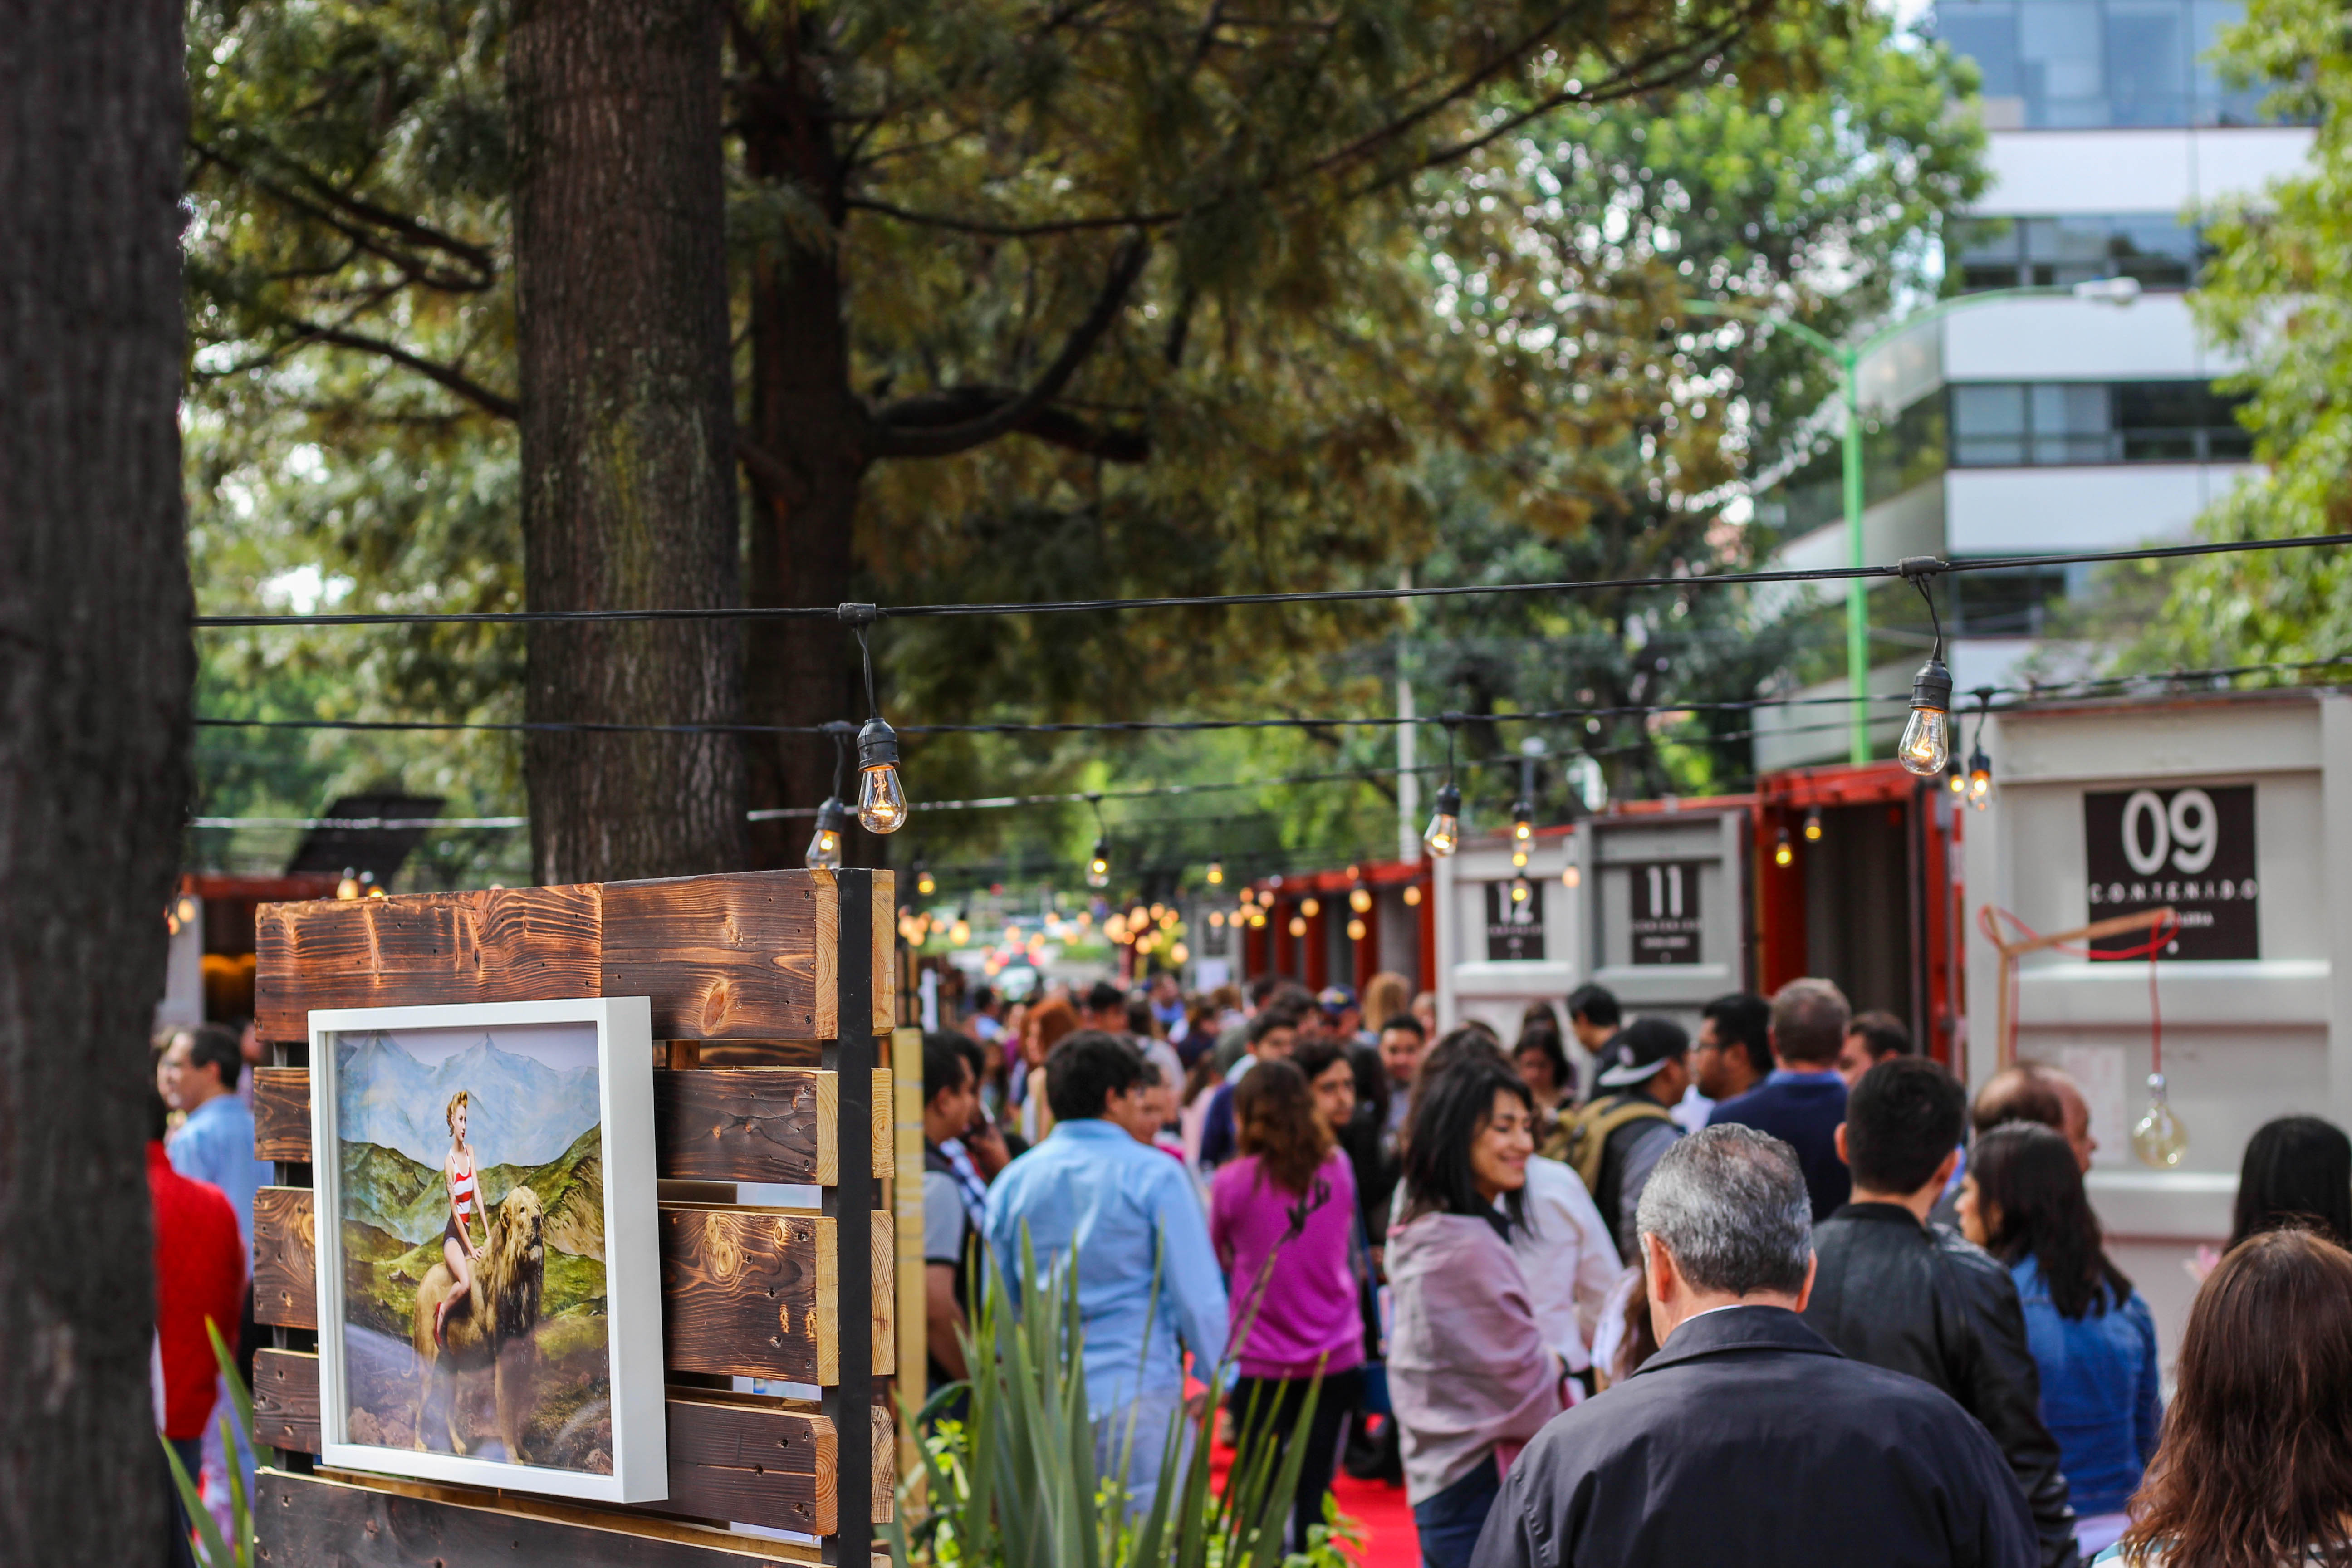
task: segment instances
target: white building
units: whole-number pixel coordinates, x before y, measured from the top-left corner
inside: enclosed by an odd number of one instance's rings
[[[2194,518],[2247,471],[2249,439],[2210,383],[2232,367],[2198,339],[2185,299],[2200,260],[2195,214],[2216,198],[2253,190],[2298,168],[2312,141],[2309,128],[2260,124],[2255,93],[2225,90],[2209,62],[2220,29],[2242,16],[2237,0],[1941,0],[1934,30],[1980,68],[1992,183],[1976,213],[1948,238],[1946,272],[1965,291],[2132,277],[2144,290],[2129,307],[2064,298],[2001,301],[1958,310],[1887,346],[1863,367],[1864,402],[1881,427],[1871,442],[1864,559],[1876,564],[1919,553],[1958,559],[2105,550],[2187,536]],[[1957,689],[2000,684],[2040,636],[2051,602],[2084,585],[2085,570],[2062,567],[1948,577],[1942,604]],[[1759,504],[1759,521],[1791,531],[1774,564],[1844,565],[1849,558],[1832,450]],[[1760,710],[1758,770],[1844,759],[1847,737],[1815,708]],[[1923,651],[1896,639],[1874,641],[1873,691],[1905,691]],[[1891,752],[1904,712],[1888,704],[1875,732],[1879,755]],[[1810,689],[1808,695],[1843,695],[1843,679]]]

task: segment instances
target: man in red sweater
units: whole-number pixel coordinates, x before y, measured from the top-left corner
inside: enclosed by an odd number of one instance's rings
[[[220,1369],[206,1328],[207,1319],[232,1345],[236,1335],[246,1270],[240,1235],[231,1203],[217,1187],[180,1175],[170,1166],[163,1142],[167,1111],[162,1098],[150,1090],[147,1165],[154,1225],[157,1342],[161,1373],[162,1430],[193,1479],[200,1470],[202,1440],[215,1405]]]

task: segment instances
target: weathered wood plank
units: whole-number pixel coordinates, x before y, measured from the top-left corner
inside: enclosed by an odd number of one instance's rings
[[[806,1553],[780,1545],[621,1514],[538,1504],[526,1513],[517,1500],[462,1489],[345,1482],[264,1470],[257,1479],[257,1557],[268,1568],[483,1568],[491,1563],[570,1568],[768,1568],[806,1562]],[[449,1500],[468,1493],[481,1503]]]
[[[674,1373],[772,1377],[803,1383],[823,1383],[828,1348],[835,1337],[835,1321],[819,1310],[818,1281],[834,1247],[833,1221],[797,1211],[665,1205],[660,1215],[666,1368]]]
[[[888,1035],[897,1026],[897,992],[895,873],[886,869],[874,872],[871,886],[871,959],[873,977],[870,1032],[877,1036]]]
[[[307,1013],[314,1009],[557,999],[599,994],[603,889],[593,884],[261,905],[257,912],[257,1028],[268,1040],[307,1040]]]
[[[813,1404],[748,1394],[673,1390],[667,1403],[668,1497],[655,1511],[824,1534],[836,1531],[838,1490],[836,1444],[833,1426]],[[256,1359],[254,1393],[257,1440],[285,1451],[317,1454],[320,1446],[319,1368],[316,1353],[263,1350]],[[896,1485],[877,1474],[874,1486]]]
[[[306,1188],[265,1186],[258,1189],[255,1197],[253,1286],[257,1322],[285,1327],[316,1329],[317,1323],[315,1239],[312,1191]]]
[[[256,1129],[256,1158],[267,1162],[309,1163],[311,1141],[309,1069],[297,1068],[257,1067],[254,1070],[253,1116]]]
[[[835,1178],[823,1156],[830,1141],[820,1134],[820,1113],[832,1073],[796,1068],[755,1068],[658,1071],[654,1075],[657,1169],[664,1179],[828,1184]]]
[[[820,1040],[831,1037],[835,1026],[835,994],[823,951],[835,940],[837,889],[831,877],[805,871],[768,871],[604,884],[600,994],[653,997],[653,1030],[656,1037],[704,1040]]]
[[[838,1487],[836,1439],[833,1424],[812,1405],[742,1396],[681,1397],[675,1394],[667,1402],[669,1496],[656,1508],[664,1512],[827,1535],[837,1531]]]
[[[837,1180],[834,1133],[829,1118],[838,1112],[832,1072],[811,1068],[658,1068],[653,1073],[657,1173],[662,1179],[831,1185]],[[310,1074],[307,1068],[262,1068],[256,1081],[257,1157],[300,1163],[311,1160]],[[877,1104],[887,1100],[887,1084],[877,1076]]]
[[[870,1522],[877,1525],[887,1524],[894,1518],[897,1475],[897,1444],[894,1422],[888,1406],[878,1403],[870,1406],[872,1469],[870,1500]]]
[[[837,1313],[820,1305],[820,1281],[835,1273],[835,1223],[803,1211],[665,1204],[660,1215],[666,1365],[672,1373],[754,1376],[817,1384],[839,1380]],[[317,1329],[312,1191],[305,1188],[263,1188],[256,1207],[256,1318],[261,1323],[290,1328]],[[877,1288],[878,1312],[895,1314],[889,1292]]]
[[[263,1348],[256,1353],[252,1390],[255,1416],[254,1441],[283,1451],[316,1455],[320,1447],[320,1409],[317,1353]]]

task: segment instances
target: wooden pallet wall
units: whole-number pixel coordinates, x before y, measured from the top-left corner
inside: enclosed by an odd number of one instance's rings
[[[277,1164],[280,1184],[261,1190],[254,1215],[256,1317],[278,1341],[255,1364],[257,1438],[287,1457],[262,1489],[263,1560],[275,1564],[335,1561],[364,1565],[815,1561],[858,1563],[890,1510],[898,1465],[891,1417],[874,1381],[895,1372],[896,1228],[875,1199],[895,1173],[891,1077],[876,1045],[896,1016],[891,878],[887,872],[780,872],[262,906],[258,915],[257,1024],[279,1062],[255,1076],[257,1154]],[[614,1509],[352,1475],[311,1476],[320,1427],[307,1014],[315,1009],[544,1000],[603,994],[650,996],[656,1037],[670,1042],[654,1079],[670,1496],[662,1503]],[[802,1210],[734,1203],[735,1184],[808,1184],[824,1192],[821,1208]],[[817,1549],[751,1542],[708,1527],[733,1521],[827,1538]],[[803,1400],[734,1393],[737,1376],[817,1385],[824,1398]],[[841,1506],[842,1475],[863,1473],[866,1507]]]

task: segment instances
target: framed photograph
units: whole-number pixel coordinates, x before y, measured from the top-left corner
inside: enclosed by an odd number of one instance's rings
[[[667,1493],[649,1000],[636,996],[572,1000],[310,1012],[310,1037],[322,1459],[327,1466],[619,1503],[661,1500]]]

